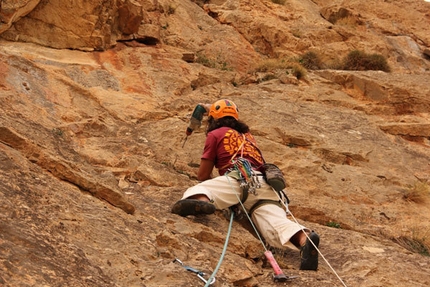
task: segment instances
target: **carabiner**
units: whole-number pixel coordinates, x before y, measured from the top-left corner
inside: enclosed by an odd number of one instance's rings
[[[174,262],[178,262],[182,267],[188,271],[192,272],[197,274],[197,277],[203,281],[206,285],[208,282],[208,280],[203,277],[206,275],[205,273],[194,268],[189,266],[184,265],[182,261],[177,258],[176,258],[172,261]],[[214,284],[215,282],[215,278],[213,278],[209,284],[210,285]]]
[[[197,277],[201,279],[206,285],[208,281],[202,276],[206,275],[203,273],[199,274],[201,273],[197,274]],[[209,284],[210,285],[214,284],[215,282],[215,278],[213,278]]]

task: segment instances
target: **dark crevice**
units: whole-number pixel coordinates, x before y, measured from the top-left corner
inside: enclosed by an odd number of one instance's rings
[[[146,45],[153,46],[159,44],[159,39],[152,37],[142,37],[144,38],[139,38],[135,40],[138,42]]]

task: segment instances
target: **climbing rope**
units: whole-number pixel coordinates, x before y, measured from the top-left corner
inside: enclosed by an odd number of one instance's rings
[[[220,258],[216,267],[214,271],[209,278],[206,283],[205,286],[206,287],[210,286],[212,281],[215,277],[215,276],[219,269],[224,258],[231,232],[234,215],[234,213],[235,212],[231,211],[230,221],[228,231],[224,245],[223,250],[221,254]]]

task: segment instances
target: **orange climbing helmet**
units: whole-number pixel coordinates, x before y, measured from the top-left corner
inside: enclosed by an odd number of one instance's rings
[[[209,116],[211,116],[216,120],[225,117],[230,116],[236,119],[238,121],[239,117],[238,109],[235,103],[231,101],[226,99],[222,99],[217,101],[213,104],[212,105],[209,112]]]

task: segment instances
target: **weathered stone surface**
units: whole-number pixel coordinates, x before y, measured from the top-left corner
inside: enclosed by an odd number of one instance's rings
[[[25,16],[29,13],[39,4],[40,0],[2,0],[0,3],[0,34],[1,34],[12,26],[14,22],[18,21],[18,20]]]
[[[145,44],[150,45],[155,45],[159,43],[160,43],[160,28],[158,25],[148,24],[142,24],[144,25],[140,25],[134,36],[134,39]]]
[[[132,6],[132,5],[137,3],[128,2],[123,5],[118,7],[118,27],[119,31],[127,35],[135,33],[139,30],[139,26],[140,26],[143,19],[143,12],[140,7],[140,5]]]
[[[389,134],[408,136],[429,138],[430,136],[430,124],[426,123],[425,124],[415,123],[397,123],[393,124],[389,124],[381,125],[380,128],[386,132],[391,133]]]
[[[34,162],[60,179],[74,184],[85,191],[89,192],[99,198],[105,200],[113,205],[122,209],[128,213],[133,214],[135,210],[134,206],[123,198],[121,194],[100,182],[97,179],[83,173],[81,171],[75,163],[67,162],[67,160],[58,159],[42,150],[26,139],[9,128],[0,126],[0,141],[8,146],[21,152],[32,162]]]
[[[191,52],[185,52],[184,54],[183,52],[182,59],[185,61],[191,63],[195,61],[195,54]]]
[[[3,38],[9,40],[29,42],[35,43],[56,48],[65,48],[89,50],[99,50],[107,48],[115,44],[114,17],[116,12],[114,0],[98,2],[78,0],[79,1],[41,0],[34,10],[25,17],[14,23],[14,25],[2,34]]]
[[[1,35],[19,42],[0,41],[0,177],[0,286],[201,286],[202,281],[175,262],[175,258],[210,275],[216,267],[223,248],[229,223],[222,211],[209,216],[183,218],[170,213],[171,206],[188,187],[197,183],[196,174],[205,137],[203,128],[196,130],[183,144],[190,114],[197,103],[231,97],[239,106],[242,120],[249,125],[268,161],[277,164],[286,175],[291,212],[299,222],[317,231],[321,237],[321,252],[347,286],[429,286],[430,260],[415,246],[428,246],[430,156],[428,135],[429,113],[429,61],[421,53],[429,48],[428,2],[420,1],[332,1],[286,1],[283,6],[267,1],[103,1],[43,1]],[[234,221],[225,257],[216,276],[217,286],[280,286],[272,280],[273,269],[263,260],[264,247],[245,218]],[[289,72],[278,70],[270,80],[264,79],[267,73],[256,73],[254,67],[272,55],[295,58],[309,50],[317,51],[327,61],[342,57],[353,49],[382,53],[388,58],[393,72],[324,70],[308,72],[300,81]],[[285,274],[299,276],[286,284],[290,286],[336,286],[342,284],[322,258],[318,272],[300,271],[298,250],[272,250]],[[321,16],[322,10],[334,15],[344,9],[350,13],[333,24]],[[115,200],[133,205],[134,213],[123,211]],[[120,32],[117,9],[127,6]],[[194,63],[182,60],[185,53],[195,54]],[[421,203],[412,200],[413,192],[422,192]],[[83,50],[101,49],[96,53]],[[46,46],[69,48],[52,49]]]
[[[427,95],[430,95],[430,88],[427,83],[429,77],[427,73],[410,75],[400,74],[391,75],[380,71],[355,72],[351,73],[343,71],[337,71],[327,70],[325,71],[316,71],[315,73],[340,85],[347,94],[353,98],[366,102],[366,105],[361,108],[370,113],[398,115],[423,113],[427,113],[430,108],[430,101]]]

